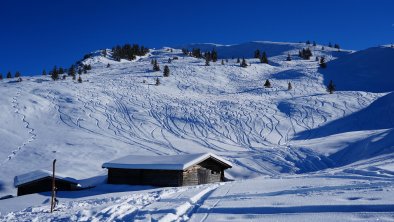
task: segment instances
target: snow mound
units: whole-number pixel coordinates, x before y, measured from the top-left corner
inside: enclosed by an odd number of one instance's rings
[[[362,91],[375,92],[377,93],[394,91],[394,76],[392,64],[394,57],[394,49],[386,47],[373,47],[343,56],[339,59],[328,62],[326,69],[320,69],[320,72],[324,74],[324,82],[327,86],[330,80],[333,80],[337,90],[346,91]]]

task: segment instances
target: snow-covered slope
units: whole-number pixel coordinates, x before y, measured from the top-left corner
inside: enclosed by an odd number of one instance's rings
[[[305,60],[298,58],[298,50],[308,46],[300,43],[253,42],[239,45],[225,46],[204,44],[188,46],[211,50],[214,45],[220,58],[231,58],[223,65],[217,62],[205,67],[205,61],[182,55],[180,48],[171,51],[166,48],[152,51],[146,56],[130,61],[117,62],[97,54],[83,62],[92,65],[93,69],[81,77],[85,81],[80,84],[68,78],[54,82],[48,77],[25,77],[21,83],[5,80],[0,83],[0,145],[0,196],[16,193],[12,185],[14,176],[38,169],[50,169],[53,158],[57,159],[59,173],[82,180],[81,184],[90,185],[105,180],[106,170],[101,168],[102,163],[127,155],[163,155],[212,152],[230,161],[233,167],[226,172],[226,177],[238,180],[234,184],[212,185],[193,188],[173,188],[166,190],[133,192],[123,195],[120,191],[133,190],[131,185],[119,188],[101,185],[90,193],[64,194],[65,212],[58,215],[74,220],[109,220],[117,218],[145,218],[143,212],[159,213],[156,218],[189,218],[199,211],[195,207],[208,200],[206,208],[201,211],[202,218],[210,218],[209,209],[219,207],[215,214],[229,214],[230,210],[218,204],[227,192],[238,192],[233,198],[238,199],[249,194],[242,187],[261,187],[265,182],[264,174],[280,179],[284,174],[307,173],[291,179],[284,179],[281,188],[266,194],[259,190],[250,197],[251,201],[256,198],[258,208],[247,208],[245,212],[273,212],[271,208],[263,208],[264,200],[258,198],[273,194],[289,194],[286,190],[291,189],[295,198],[302,189],[287,186],[310,175],[328,179],[320,181],[322,189],[311,190],[301,195],[327,190],[323,183],[331,177],[342,176],[336,182],[345,184],[321,199],[317,198],[315,205],[297,209],[320,213],[323,206],[317,206],[320,200],[324,201],[332,194],[347,189],[348,185],[355,182],[346,178],[361,177],[362,182],[377,178],[385,182],[378,187],[391,191],[394,172],[393,146],[392,94],[357,91],[338,91],[331,95],[326,92],[324,78],[315,59]],[[45,218],[44,208],[29,208],[15,199],[8,200],[14,207],[0,209],[5,214],[4,219],[13,220],[13,216]],[[326,72],[336,69],[333,63],[357,54],[349,51],[339,52],[335,49],[319,46],[311,46],[314,56],[325,56],[329,62]],[[249,67],[241,68],[232,57],[251,57],[257,48],[268,53],[270,64],[261,64],[258,59],[248,59]],[[182,204],[179,211],[165,211],[172,203],[159,203],[162,199],[166,200],[167,191],[186,196],[173,204]],[[157,59],[161,68],[167,64],[170,69],[170,77],[162,77],[162,72],[152,72],[151,59]],[[29,206],[45,203],[48,194],[26,196]],[[377,193],[378,204],[387,205],[378,209],[385,212],[392,209],[383,193]],[[70,218],[66,216],[82,205],[90,209]],[[354,198],[339,194],[336,205],[332,209],[339,209],[347,198]],[[160,210],[153,212],[149,207],[139,215],[135,211],[146,206]],[[262,87],[266,79],[271,80],[272,88]],[[292,203],[283,212],[294,210],[298,203]],[[349,209],[350,212],[362,212],[363,206]],[[371,192],[376,184],[366,185],[366,192]],[[272,206],[280,205],[283,201],[272,199]],[[278,182],[270,179],[267,186],[273,186]],[[371,205],[370,211],[376,208],[366,200],[362,204]],[[285,61],[288,53],[292,55],[292,61]],[[161,85],[154,86],[156,78],[160,79]],[[168,58],[179,57],[168,64]],[[105,195],[108,190],[119,193]],[[233,215],[235,219],[242,220],[246,218]],[[289,81],[293,86],[292,90],[287,89]],[[73,195],[78,196],[71,200],[67,198]],[[137,206],[131,209],[126,203]]]
[[[324,74],[325,83],[327,84],[331,79],[335,83],[338,90],[355,91],[365,91],[378,93],[379,92],[389,92],[394,91],[394,75],[392,62],[394,57],[394,48],[384,46],[376,47],[366,49],[342,57],[341,59],[332,61],[327,64],[329,68],[320,71]]]
[[[308,48],[306,47],[314,48],[318,48],[318,46],[307,45],[304,43],[292,43],[282,42],[260,41],[255,41],[239,44],[229,45],[225,45],[209,43],[200,43],[186,44],[177,48],[184,48],[190,50],[194,48],[199,48],[203,52],[210,51],[214,49],[218,52],[220,58],[243,58],[253,58],[254,53],[257,49],[262,52],[266,52],[268,56],[275,56],[282,55],[289,51],[297,49]],[[325,47],[331,51],[337,51],[334,49]]]

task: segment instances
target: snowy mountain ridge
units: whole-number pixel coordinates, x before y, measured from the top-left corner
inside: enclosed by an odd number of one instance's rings
[[[344,215],[331,218],[340,220],[350,215],[360,220],[360,212],[393,212],[391,203],[394,171],[393,100],[392,68],[378,62],[394,58],[394,48],[372,48],[357,52],[303,43],[281,43],[258,41],[235,45],[205,44],[190,44],[172,50],[168,47],[150,51],[147,55],[131,60],[114,61],[109,53],[105,58],[98,51],[82,62],[92,66],[92,70],[81,76],[84,82],[78,83],[70,78],[54,81],[48,76],[23,77],[23,82],[4,80],[0,82],[0,123],[0,196],[16,193],[12,183],[14,176],[38,169],[51,169],[51,161],[56,158],[58,162],[58,172],[81,180],[82,185],[99,185],[94,189],[79,193],[60,193],[63,204],[60,212],[55,215],[55,219],[86,221],[137,220],[180,221],[185,220],[200,221],[206,219],[213,220],[233,217],[237,220],[246,220],[245,214],[257,215],[253,220],[261,221],[266,214],[299,211],[300,219],[304,218],[302,212],[315,212],[320,219],[341,209]],[[113,186],[104,185],[106,170],[101,168],[102,163],[127,155],[170,155],[211,152],[230,161],[234,167],[226,172],[226,176],[236,182],[192,187],[153,189],[149,187]],[[49,194],[37,194],[0,201],[10,206],[0,207],[0,220],[15,221],[19,218],[45,220],[52,218],[45,213],[44,206]],[[220,59],[206,67],[205,60],[183,55],[181,48],[199,48],[203,51],[212,50],[214,45]],[[265,64],[251,57],[256,49],[267,52],[269,63]],[[297,56],[300,49],[311,48],[313,55],[310,60],[304,60]],[[338,90],[332,94],[327,93],[326,86],[328,80],[333,80]],[[327,58],[327,69],[320,68],[315,56]],[[162,71],[152,72],[151,59],[157,60]],[[236,59],[246,57],[248,66],[242,69]],[[367,87],[361,83],[368,83],[371,73],[379,78]],[[164,64],[170,68],[170,77],[163,77]],[[332,205],[326,212],[321,204],[332,200]],[[262,85],[269,78],[272,88],[266,88]],[[311,206],[302,207],[305,203],[300,196],[307,198]],[[383,213],[379,218],[393,219],[389,214]],[[351,202],[355,195],[360,201],[355,205]],[[347,189],[355,189],[349,193],[339,194]],[[242,210],[234,206],[249,206]],[[292,61],[285,61],[289,53]],[[84,205],[86,210],[75,210]],[[155,85],[156,79],[160,79],[160,85]],[[265,220],[276,218],[273,214]],[[289,81],[293,87],[288,89]]]

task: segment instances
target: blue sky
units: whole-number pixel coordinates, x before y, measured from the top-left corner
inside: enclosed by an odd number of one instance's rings
[[[329,42],[338,43],[344,48],[353,49],[362,49],[381,44],[394,43],[394,0],[374,0],[292,1],[234,0],[220,1],[205,0],[139,1],[113,0],[109,1],[93,0],[78,1],[70,0],[0,0],[0,40],[1,44],[0,63],[0,73],[21,71],[23,76],[41,73],[42,69],[50,69],[55,65],[67,67],[88,52],[98,49],[111,47],[116,44],[137,43],[150,47],[173,46],[194,42],[211,42],[228,44],[259,40],[303,42],[309,40],[324,44]]]

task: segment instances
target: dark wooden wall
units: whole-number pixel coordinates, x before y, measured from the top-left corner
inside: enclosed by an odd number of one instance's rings
[[[219,182],[224,181],[224,167],[217,162],[211,159],[208,159],[183,171],[181,170],[155,170],[133,169],[126,169],[108,168],[108,184],[120,184],[141,185],[164,186],[185,186]]]
[[[30,182],[30,183],[25,184],[18,187],[17,195],[19,196],[29,194],[43,192],[51,191],[52,189],[52,179],[51,177],[47,177],[40,180]],[[72,183],[62,180],[55,179],[55,183],[58,191],[69,191],[74,190],[76,189],[76,185]]]
[[[182,171],[170,170],[155,170],[133,169],[123,169],[109,168],[108,171],[108,183],[113,184],[121,184],[142,185],[165,186],[182,186]]]

